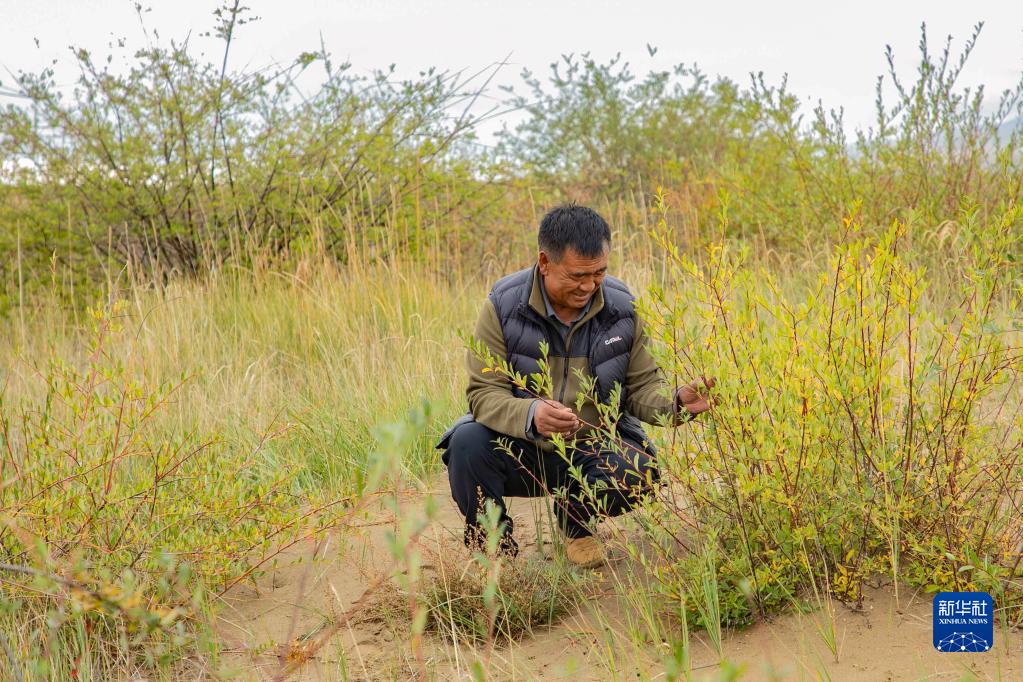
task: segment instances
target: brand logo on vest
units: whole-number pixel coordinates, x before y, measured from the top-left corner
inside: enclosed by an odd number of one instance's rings
[[[623,340],[621,336],[616,336],[611,338],[604,341],[604,345],[611,345],[612,343],[619,342]]]

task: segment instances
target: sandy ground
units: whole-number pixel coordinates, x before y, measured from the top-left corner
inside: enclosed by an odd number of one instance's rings
[[[723,656],[739,668],[742,680],[1023,680],[1023,631],[996,631],[994,650],[981,654],[941,654],[931,647],[931,596],[903,591],[897,600],[892,587],[869,591],[862,612],[835,603],[836,653],[830,650],[817,628],[828,620],[823,612],[808,615],[790,614],[723,636]],[[608,571],[630,571],[628,559],[619,559],[597,576],[595,594],[573,614],[519,642],[495,646],[491,652],[436,635],[425,636],[418,661],[410,646],[384,622],[359,622],[343,628],[290,680],[421,679],[423,670],[428,678],[445,680],[472,679],[470,667],[474,661],[487,661],[491,679],[603,680],[614,679],[665,679],[663,654],[654,643],[638,651],[627,637],[611,637],[605,630],[607,622],[625,625],[629,619],[609,590],[600,589]],[[227,651],[222,663],[245,680],[272,679],[281,667],[282,643],[305,641],[337,621],[391,563],[385,533],[394,526],[394,512],[374,512],[352,533],[301,546],[255,585],[238,586],[227,597],[217,632]],[[427,552],[453,552],[461,532],[461,517],[446,495],[445,480],[438,480],[433,495],[439,506],[437,517],[421,538]],[[693,668],[695,680],[723,679],[723,669],[704,632],[693,636]],[[529,500],[513,500],[511,506],[517,537],[527,553],[538,551],[533,521],[536,508]],[[403,508],[421,509],[424,495],[407,495]],[[427,562],[425,573],[435,569]]]

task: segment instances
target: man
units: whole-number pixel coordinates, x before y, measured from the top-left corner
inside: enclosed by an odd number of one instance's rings
[[[538,235],[539,254],[535,266],[502,278],[494,286],[480,314],[473,337],[495,358],[506,361],[514,372],[525,377],[539,371],[545,341],[551,381],[546,390],[517,384],[506,372],[496,371],[470,350],[468,396],[470,413],[456,422],[441,439],[453,497],[466,519],[465,543],[470,546],[483,540],[481,517],[487,499],[498,505],[503,532],[499,547],[511,556],[518,552],[503,500],[505,496],[533,497],[556,492],[556,517],[566,540],[566,557],[574,564],[590,567],[604,562],[603,550],[592,535],[598,516],[615,516],[629,510],[658,477],[653,451],[638,421],[680,423],[710,408],[700,389],[713,387],[713,380],[687,385],[672,394],[648,349],[648,339],[633,307],[633,297],[622,282],[606,274],[611,236],[607,222],[592,209],[571,204],[552,209],[542,219]],[[586,378],[594,379],[595,400],[605,404],[617,396],[621,415],[614,427],[617,437],[613,443],[595,436],[601,415],[594,399],[584,399],[578,413],[571,408]],[[557,453],[550,439],[557,433],[568,439],[565,458]]]

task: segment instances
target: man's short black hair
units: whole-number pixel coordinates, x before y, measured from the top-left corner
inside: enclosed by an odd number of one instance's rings
[[[595,258],[603,255],[611,240],[610,230],[606,221],[596,212],[588,207],[572,204],[567,204],[552,208],[541,220],[538,236],[538,246],[554,261],[560,261],[567,247],[586,258]]]

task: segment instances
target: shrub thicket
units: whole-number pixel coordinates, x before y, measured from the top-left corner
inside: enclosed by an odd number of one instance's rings
[[[964,286],[934,301],[929,270],[910,266],[901,255],[907,236],[900,222],[879,238],[853,239],[837,247],[801,288],[743,260],[742,254],[716,247],[699,264],[675,248],[670,229],[659,234],[671,262],[667,285],[653,288],[641,308],[660,344],[661,364],[676,380],[696,376],[716,376],[716,405],[693,438],[671,439],[660,455],[670,493],[655,509],[653,565],[663,587],[694,610],[693,621],[707,620],[695,610],[707,555],[714,557],[722,622],[736,624],[790,605],[807,594],[823,592],[859,603],[864,581],[881,576],[929,591],[990,590],[1011,622],[1020,621],[1023,531],[1018,520],[1023,471],[1019,465],[1023,432],[1018,385],[1023,369],[1019,304],[1023,283],[1012,257],[1018,247],[1021,214],[1015,207],[994,221],[965,220],[973,238],[962,243],[955,264]],[[695,537],[689,555],[675,552],[675,537]]]
[[[922,30],[917,79],[900,81],[891,52],[888,78],[878,78],[877,123],[850,136],[839,113],[819,106],[807,116],[786,84],[771,85],[755,74],[747,87],[685,65],[636,77],[627,63],[565,55],[546,80],[524,72],[524,92],[512,90],[506,104],[525,113],[519,124],[503,130],[493,151],[474,143],[476,124],[487,115],[468,113],[489,82],[484,72],[473,77],[425,70],[418,79],[394,82],[391,70],[358,77],[347,63],[337,65],[323,48],[300,54],[292,63],[248,71],[231,68],[230,43],[247,19],[236,3],[219,11],[215,32],[224,42],[220,61],[196,56],[188,43],[152,41],[119,72],[109,58],[73,51],[81,75],[70,97],[64,97],[51,71],[18,74],[15,87],[25,98],[0,110],[0,267],[7,310],[32,290],[57,282],[64,295],[89,302],[96,284],[125,266],[148,279],[198,273],[229,263],[279,267],[311,251],[343,262],[413,258],[438,269],[478,265],[481,258],[513,259],[543,207],[569,197],[600,204],[632,243],[647,241],[627,228],[657,223],[651,194],[661,186],[676,223],[691,225],[686,239],[695,245],[721,230],[716,215],[728,212],[726,238],[756,239],[763,252],[817,252],[844,233],[843,219],[853,211],[863,232],[880,233],[896,218],[907,223],[907,248],[926,254],[942,249],[948,233],[942,226],[966,206],[992,218],[1020,199],[1023,82],[992,100],[958,83],[981,26],[957,55],[949,42],[934,56]]]

